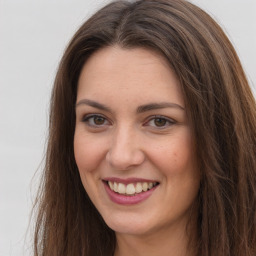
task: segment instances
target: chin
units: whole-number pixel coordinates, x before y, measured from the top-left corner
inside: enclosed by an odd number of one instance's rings
[[[111,229],[117,233],[125,234],[130,235],[144,235],[150,233],[153,228],[152,223],[152,221],[150,221],[145,218],[139,218],[133,215],[133,217],[130,213],[129,216],[117,216],[110,218],[108,217],[104,219],[106,223]],[[150,226],[149,222],[150,223],[152,224]]]

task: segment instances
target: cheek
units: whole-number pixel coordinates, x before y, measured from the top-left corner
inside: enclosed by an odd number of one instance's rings
[[[100,147],[99,143],[89,136],[85,136],[83,134],[76,132],[74,138],[74,151],[75,159],[84,188],[91,199],[95,203],[98,199],[98,191],[97,187],[100,173],[99,172],[99,166],[104,158],[103,147]]]
[[[87,136],[80,135],[79,133],[75,133],[74,140],[74,152],[76,163],[78,167],[80,173],[83,172],[91,172],[96,169],[101,162],[101,161],[104,157],[104,153],[101,145],[95,141],[91,139]]]
[[[158,147],[150,147],[154,150],[151,151],[151,157],[160,170],[167,175],[174,175],[181,174],[195,168],[196,164],[195,157],[194,148],[189,132],[183,132],[174,137],[170,138],[170,140],[167,139],[158,144]]]

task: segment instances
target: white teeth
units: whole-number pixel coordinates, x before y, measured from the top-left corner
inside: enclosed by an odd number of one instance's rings
[[[117,192],[118,192],[118,185],[115,181],[114,183],[114,191]]]
[[[144,192],[148,190],[148,186],[149,187],[147,182],[143,182],[142,187],[142,188]]]
[[[118,185],[118,193],[122,194],[126,194],[125,193],[127,189],[124,184],[120,183]]]
[[[114,190],[114,186],[112,182],[110,181],[108,181],[108,185],[110,186],[111,190]]]
[[[145,192],[150,189],[157,185],[157,182],[142,182],[144,183],[139,182],[135,183],[136,184],[132,183],[126,185],[122,183],[120,183],[108,181],[108,186],[109,184],[110,189],[120,194],[133,195],[143,192]]]
[[[126,194],[131,195],[135,194],[135,188],[133,184],[128,184],[126,187]]]
[[[136,189],[135,187],[136,193],[138,193],[142,192],[142,185],[139,181],[136,185]]]

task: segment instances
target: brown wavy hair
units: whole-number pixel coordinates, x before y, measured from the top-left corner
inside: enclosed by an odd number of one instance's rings
[[[198,198],[199,208],[197,223],[199,234],[198,255],[209,256],[256,256],[256,104],[238,57],[232,45],[222,30],[211,17],[198,7],[184,0],[141,0],[139,1],[116,1],[101,9],[80,27],[69,44],[60,63],[52,93],[51,101],[48,144],[42,181],[36,203],[37,219],[35,227],[34,256],[106,256],[114,254],[116,244],[115,233],[104,222],[87,195],[81,182],[74,157],[73,142],[75,123],[75,106],[77,90],[77,84],[81,69],[86,61],[95,51],[106,46],[117,45],[126,49],[138,47],[153,49],[163,55],[169,62],[180,81],[196,144],[196,151],[202,179]]]

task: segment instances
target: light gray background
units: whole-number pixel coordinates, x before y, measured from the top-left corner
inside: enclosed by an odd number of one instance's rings
[[[83,21],[97,9],[110,1],[82,0],[5,0],[0,1],[0,256],[19,255],[31,255],[31,238],[28,226],[32,204],[36,189],[39,174],[34,175],[36,171],[40,173],[44,150],[47,131],[47,125],[49,98],[57,66],[64,49],[72,35]],[[251,84],[256,84],[256,0],[193,0],[192,1],[205,9],[220,23],[233,43],[240,57]]]

